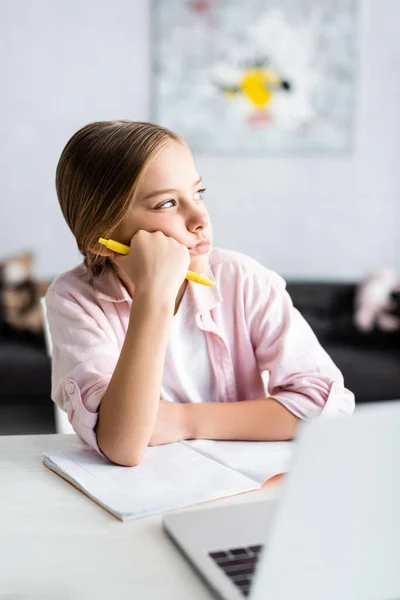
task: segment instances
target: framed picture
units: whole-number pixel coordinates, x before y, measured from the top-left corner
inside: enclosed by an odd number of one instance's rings
[[[196,152],[226,155],[271,155],[348,153],[352,147],[357,79],[359,15],[359,0],[152,0],[152,119],[182,135]]]

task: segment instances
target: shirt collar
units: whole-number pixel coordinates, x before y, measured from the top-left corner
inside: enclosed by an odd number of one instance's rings
[[[100,275],[92,278],[93,286],[99,299],[115,303],[126,301],[131,302],[131,297],[111,266],[106,266]]]

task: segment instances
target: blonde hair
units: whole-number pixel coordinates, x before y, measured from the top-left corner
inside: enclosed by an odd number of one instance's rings
[[[141,177],[145,168],[161,149],[171,140],[184,143],[180,137],[166,128],[152,123],[122,120],[95,122],[87,125],[76,132],[67,143],[61,154],[56,171],[56,187],[59,203],[65,219],[77,241],[78,248],[85,258],[85,263],[94,276],[98,275],[109,261],[107,257],[95,254],[93,250],[98,244],[99,237],[110,237],[123,219],[129,208],[136,199]]]

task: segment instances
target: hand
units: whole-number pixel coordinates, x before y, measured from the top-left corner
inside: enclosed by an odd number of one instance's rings
[[[184,280],[190,263],[190,255],[188,249],[173,238],[167,236],[159,231],[151,233],[140,229],[132,238],[130,248],[130,253],[126,256],[115,254],[114,259],[116,263],[126,274],[134,286],[134,294],[139,294],[143,291],[147,293],[152,293],[155,298],[167,297],[175,299]]]
[[[188,416],[190,405],[170,402],[160,399],[159,408],[156,423],[149,444],[151,446],[160,445],[180,441],[186,439],[190,439],[189,422]]]

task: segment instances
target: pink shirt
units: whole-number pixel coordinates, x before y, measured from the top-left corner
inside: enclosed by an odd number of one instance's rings
[[[354,411],[354,395],[344,387],[343,376],[319,343],[308,324],[293,305],[281,277],[252,259],[236,252],[214,249],[210,256],[210,265],[205,274],[216,282],[216,287],[206,287],[189,281],[186,293],[191,293],[196,307],[196,324],[205,332],[210,359],[221,402],[231,402],[268,397],[275,398],[297,416],[304,419],[337,413],[350,414]],[[126,290],[110,267],[98,277],[92,278],[86,267],[82,264],[55,279],[46,295],[47,312],[53,345],[52,368],[52,398],[67,414],[76,433],[99,453],[95,431],[100,403],[117,363],[127,330],[132,301]]]

